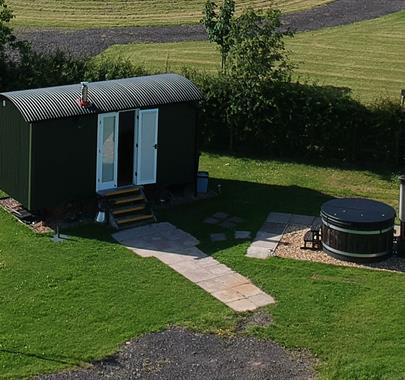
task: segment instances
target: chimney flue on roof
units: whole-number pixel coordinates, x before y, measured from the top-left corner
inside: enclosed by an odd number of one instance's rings
[[[90,103],[88,99],[88,82],[81,82],[81,91],[80,102],[80,106],[84,108],[89,106],[90,104]]]

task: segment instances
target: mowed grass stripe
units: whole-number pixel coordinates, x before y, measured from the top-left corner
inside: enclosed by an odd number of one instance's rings
[[[138,0],[129,1],[117,0],[104,1],[100,0],[87,1],[83,0],[9,0],[10,8],[14,10],[17,17],[13,22],[15,26],[52,27],[86,28],[95,27],[162,25],[170,25],[199,22],[202,16],[202,12],[205,0],[178,0],[174,1]],[[287,12],[303,10],[329,2],[332,0],[275,0],[273,5]],[[266,9],[272,5],[272,1],[262,0],[237,0],[237,11],[240,12],[244,8],[251,6],[257,9],[261,8]]]
[[[299,63],[298,74],[307,80],[317,80],[318,83],[352,88],[355,96],[365,102],[370,102],[382,96],[387,96],[394,100],[398,99],[401,88],[405,86],[405,67],[400,63],[405,61],[405,51],[403,47],[403,43],[405,36],[405,11],[377,19],[346,26],[299,34],[287,44],[292,53],[292,60]]]
[[[290,52],[291,58],[296,67],[295,75],[302,80],[327,85],[351,88],[355,97],[366,103],[382,97],[387,97],[397,101],[401,89],[405,87],[405,51],[403,42],[405,38],[405,12],[400,12],[395,14],[376,19],[345,26],[298,34],[293,39],[287,39],[287,48]],[[155,44],[138,44],[122,46],[115,46],[107,50],[104,54],[115,56],[119,55],[128,57],[135,63],[145,65],[153,70],[162,70],[168,61],[170,70],[179,70],[185,66],[193,66],[197,69],[214,72],[219,66],[219,55],[214,45],[204,42],[190,42]]]

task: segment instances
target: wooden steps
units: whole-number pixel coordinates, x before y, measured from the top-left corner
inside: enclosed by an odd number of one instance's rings
[[[119,227],[120,226],[126,225],[130,223],[131,224],[147,220],[153,220],[153,214],[143,214],[145,215],[129,216],[121,217],[115,220]]]
[[[143,196],[139,195],[134,195],[136,196],[120,197],[116,199],[113,199],[113,201],[115,205],[119,205],[131,203],[139,201],[141,201],[145,198]]]
[[[138,211],[146,209],[144,204],[140,204],[138,207],[138,205],[134,206],[125,206],[117,208],[112,209],[112,213],[114,216],[121,215]]]
[[[113,190],[102,191],[98,193],[99,195],[108,206],[110,224],[117,229],[129,228],[141,224],[150,223],[155,222],[155,217],[152,211],[148,207],[148,202],[143,191],[143,188],[138,186],[130,186]]]

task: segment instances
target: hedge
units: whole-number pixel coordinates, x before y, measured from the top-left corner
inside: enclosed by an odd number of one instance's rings
[[[222,75],[194,74],[189,75],[199,86],[205,95],[204,99],[201,103],[201,143],[203,148],[230,149],[239,152],[247,153],[251,152],[282,157],[300,157],[320,159],[336,159],[351,162],[374,162],[399,163],[405,155],[405,114],[399,104],[383,101],[367,106],[353,99],[348,89],[289,82],[244,83]]]

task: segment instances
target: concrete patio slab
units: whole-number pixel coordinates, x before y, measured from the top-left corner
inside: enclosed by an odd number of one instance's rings
[[[260,230],[256,235],[255,240],[253,241],[261,240],[266,241],[279,242],[282,238],[283,234],[277,234],[266,232],[264,232]]]
[[[250,247],[255,247],[264,248],[270,251],[274,251],[277,247],[278,243],[278,241],[259,240],[255,240],[251,245]]]
[[[287,213],[272,212],[271,211],[266,220],[266,222],[277,223],[282,223],[286,224],[288,223],[291,216],[291,214]]]
[[[304,228],[309,227],[312,225],[321,223],[321,219],[318,217],[297,214],[270,212],[264,223],[256,235],[254,240],[247,251],[246,256],[253,258],[264,259],[275,255],[275,252],[279,244],[283,237],[287,227],[291,225],[296,225],[301,226]],[[265,298],[263,298],[263,302],[265,302]]]
[[[262,232],[266,232],[276,234],[283,234],[287,224],[283,223],[282,223],[267,222],[263,224],[259,231]]]
[[[237,312],[250,311],[260,307],[274,303],[274,299],[255,286],[249,279],[237,273],[230,268],[204,253],[196,247],[199,241],[189,234],[167,223],[160,223],[149,226],[140,227],[118,232],[113,235],[114,239],[126,246],[130,250],[143,257],[155,257],[183,276],[188,279]]]
[[[289,224],[294,225],[300,225],[311,226],[315,218],[314,216],[302,215],[296,214],[292,214],[290,219]]]

